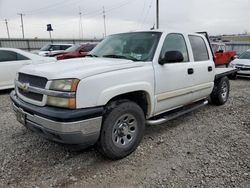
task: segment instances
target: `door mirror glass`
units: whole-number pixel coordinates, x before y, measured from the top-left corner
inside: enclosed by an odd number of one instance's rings
[[[179,51],[167,51],[165,54],[164,58],[161,60],[160,59],[160,64],[162,65],[166,63],[172,63],[183,62],[184,58],[181,52]]]

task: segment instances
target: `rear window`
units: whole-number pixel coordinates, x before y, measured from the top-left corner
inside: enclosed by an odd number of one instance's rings
[[[194,61],[204,61],[209,60],[209,57],[207,48],[205,42],[203,38],[199,36],[190,35],[189,38],[191,45],[194,57]]]

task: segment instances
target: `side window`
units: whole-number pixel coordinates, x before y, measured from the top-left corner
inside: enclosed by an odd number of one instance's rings
[[[17,59],[18,61],[25,60],[31,60],[27,57],[17,53]]]
[[[224,53],[226,50],[226,49],[225,45],[221,45],[221,51],[222,49]]]
[[[60,46],[58,45],[52,45],[50,49],[50,50],[55,51],[60,50]]]
[[[3,50],[1,51],[0,52],[0,62],[13,61],[17,61],[17,53],[10,51]]]
[[[181,52],[184,58],[183,62],[189,62],[189,58],[186,44],[183,35],[179,34],[178,34],[172,33],[174,34],[169,34],[165,39],[161,53],[160,58],[161,59],[163,59],[165,55],[166,52],[171,51],[177,51]]]
[[[72,46],[62,45],[61,48],[61,50],[65,50],[69,48],[70,47]]]
[[[194,57],[194,61],[204,61],[209,60],[209,57],[207,47],[205,43],[205,42],[202,37],[198,36],[190,35],[189,38],[191,45]]]

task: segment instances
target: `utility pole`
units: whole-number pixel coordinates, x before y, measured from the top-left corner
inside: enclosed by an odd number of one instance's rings
[[[104,26],[104,39],[106,36],[106,18],[105,7],[103,5],[103,12]]]
[[[159,0],[156,0],[156,29],[159,29]]]
[[[9,30],[8,25],[8,21],[9,20],[5,19],[6,28],[7,30],[8,38],[10,38]]]
[[[21,19],[21,23],[22,31],[23,39],[24,37],[24,27],[23,20],[23,16],[26,16],[24,14],[20,13],[17,14],[20,15]]]

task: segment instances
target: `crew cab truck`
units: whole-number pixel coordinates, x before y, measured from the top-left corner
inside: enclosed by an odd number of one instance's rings
[[[221,68],[216,70],[213,60],[213,55],[208,42],[204,36],[199,34],[164,31],[157,30],[155,31],[147,31],[124,33],[112,35],[103,40],[95,49],[90,52],[87,58],[64,60],[59,63],[52,63],[22,68],[17,75],[15,82],[15,89],[11,94],[14,109],[18,121],[31,130],[49,139],[57,142],[75,145],[87,146],[96,144],[98,150],[110,159],[119,159],[125,157],[135,150],[143,138],[145,124],[157,125],[205,105],[209,96],[215,105],[222,105],[228,100],[230,87],[227,75],[233,73],[234,69]]]

